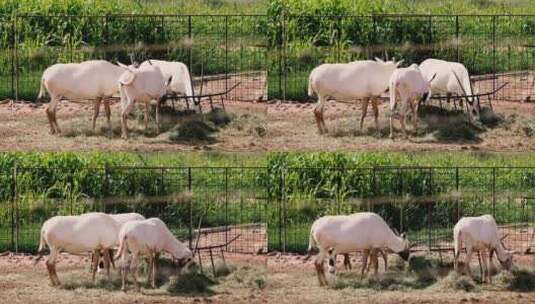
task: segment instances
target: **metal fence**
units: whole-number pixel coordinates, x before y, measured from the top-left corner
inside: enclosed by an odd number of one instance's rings
[[[264,253],[268,251],[303,252],[307,250],[310,227],[314,220],[323,215],[371,211],[380,214],[392,228],[407,232],[411,241],[417,244],[416,250],[450,250],[452,246],[452,227],[463,216],[492,214],[498,223],[501,235],[509,234],[506,240],[507,247],[523,252],[535,249],[535,168],[413,168],[409,167],[345,168],[287,168],[283,169],[242,167],[232,168],[108,167],[71,169],[53,168],[16,168],[0,173],[0,251],[36,251],[38,244],[40,227],[47,218],[56,215],[74,215],[92,211],[113,213],[126,212],[138,212],[147,217],[159,217],[166,222],[178,238],[191,244],[200,232],[200,246],[217,246],[233,241],[224,249],[231,252],[250,253]]]
[[[312,68],[324,62],[347,62],[352,60],[390,56],[404,58],[406,64],[418,63],[429,57],[462,62],[467,66],[480,93],[492,91],[507,81],[508,86],[493,97],[504,100],[531,100],[535,92],[535,15],[374,15],[370,16],[244,15],[105,15],[101,16],[37,15],[18,15],[14,16],[0,16],[0,98],[34,100],[39,90],[40,77],[46,67],[59,62],[76,62],[91,59],[119,60],[128,63],[132,57],[139,61],[152,58],[185,62],[190,67],[197,92],[222,92],[238,83],[242,84],[226,98],[247,101],[274,99],[308,101],[307,90],[308,76]]]

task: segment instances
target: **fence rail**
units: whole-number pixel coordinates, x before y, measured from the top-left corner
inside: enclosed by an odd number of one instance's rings
[[[229,99],[250,101],[272,99],[295,100],[300,101],[309,100],[307,93],[308,76],[312,68],[322,63],[339,62],[385,57],[386,53],[397,58],[404,58],[406,64],[418,63],[427,58],[435,58],[465,63],[480,93],[490,92],[507,82],[509,86],[492,97],[503,100],[531,100],[535,98],[535,47],[535,15],[397,15],[393,14],[358,16],[283,15],[277,16],[255,14],[243,15],[194,15],[152,14],[64,15],[45,15],[21,14],[12,16],[0,16],[0,98],[34,100],[38,93],[41,75],[46,67],[59,62],[77,62],[93,59],[129,62],[131,55],[138,60],[153,58],[184,62],[189,66],[193,77],[217,75],[202,86],[204,93],[222,92],[241,81],[240,89],[228,94]],[[246,74],[251,71],[261,71],[261,74]],[[201,85],[196,84],[196,93]]]
[[[509,234],[505,245],[518,251],[526,252],[535,245],[535,168],[481,167],[392,167],[358,168],[285,168],[251,167],[129,167],[81,168],[73,169],[44,167],[40,168],[15,167],[0,173],[0,250],[35,251],[38,245],[40,227],[46,219],[56,215],[73,215],[89,212],[138,212],[147,217],[161,217],[181,240],[191,243],[195,238],[198,223],[201,218],[201,246],[221,246],[236,238],[224,250],[245,253],[275,251],[303,252],[307,248],[310,225],[320,216],[368,211],[379,213],[391,227],[408,232],[411,241],[417,244],[419,250],[442,250],[451,248],[453,225],[463,216],[491,214],[496,218],[502,235]]]

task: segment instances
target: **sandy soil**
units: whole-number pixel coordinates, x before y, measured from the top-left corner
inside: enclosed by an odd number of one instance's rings
[[[124,293],[118,290],[119,287],[101,288],[93,287],[90,282],[87,257],[63,255],[58,266],[59,277],[65,283],[70,284],[71,288],[55,288],[50,286],[43,260],[34,266],[34,256],[14,255],[0,256],[0,299],[10,299],[10,303],[70,303],[74,300],[78,303],[234,303],[355,303],[363,302],[370,303],[464,303],[534,303],[535,293],[523,293],[498,291],[492,286],[482,286],[480,292],[461,292],[432,288],[419,291],[381,291],[347,288],[338,290],[318,287],[312,260],[303,261],[303,256],[287,255],[245,255],[227,254],[226,259],[229,264],[239,267],[250,265],[244,271],[242,277],[262,278],[265,282],[265,286],[260,288],[235,280],[230,276],[220,280],[220,284],[215,287],[213,295],[201,294],[187,296],[181,295],[168,295],[163,288],[153,290],[143,288],[140,295],[131,291]],[[526,266],[535,265],[535,256],[519,256],[515,261]],[[353,261],[354,273],[361,262],[354,256]],[[98,280],[104,280],[104,276],[100,275]],[[338,268],[342,262],[340,256]]]
[[[119,104],[114,104],[112,108],[112,122],[114,134],[109,137],[103,115],[99,117],[96,135],[91,133],[90,123],[92,106],[65,102],[61,104],[58,114],[58,123],[63,130],[63,135],[51,135],[45,113],[45,105],[37,105],[8,102],[0,105],[0,151],[55,151],[59,150],[70,151],[102,150],[109,151],[181,151],[208,150],[237,152],[242,151],[344,151],[367,150],[393,151],[466,150],[497,151],[532,151],[535,147],[535,137],[524,134],[522,128],[535,119],[535,105],[528,103],[494,101],[494,111],[507,117],[515,117],[516,123],[507,127],[488,128],[478,135],[478,140],[441,141],[428,134],[414,134],[408,139],[403,139],[399,136],[394,140],[388,139],[388,121],[385,115],[386,103],[380,106],[380,120],[381,136],[377,138],[373,125],[373,120],[370,112],[362,132],[357,128],[357,122],[361,112],[358,104],[329,103],[326,107],[326,123],[329,128],[329,133],[325,135],[318,134],[312,111],[314,104],[264,103],[226,101],[227,111],[236,115],[235,121],[214,134],[212,140],[187,142],[173,141],[169,140],[169,131],[156,135],[151,131],[145,133],[142,124],[130,120],[129,125],[132,130],[132,138],[127,141],[119,139]],[[178,118],[174,116],[170,118],[175,124],[188,117]],[[205,104],[205,112],[210,108]]]

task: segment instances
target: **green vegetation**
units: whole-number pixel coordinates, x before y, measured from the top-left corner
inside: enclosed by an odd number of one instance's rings
[[[474,168],[478,166],[535,166],[535,159],[528,154],[428,153],[430,154],[375,153],[292,153],[231,155],[214,153],[196,153],[141,155],[121,153],[0,153],[0,249],[11,248],[11,240],[22,250],[34,251],[38,243],[38,233],[41,223],[53,214],[77,214],[90,211],[121,212],[136,211],[148,216],[160,216],[182,240],[190,238],[189,226],[196,226],[202,214],[202,227],[213,227],[237,224],[266,223],[268,230],[268,246],[270,250],[306,251],[310,225],[317,217],[328,214],[343,214],[362,211],[373,211],[378,213],[399,230],[409,231],[411,241],[422,244],[451,240],[451,228],[461,214],[465,216],[486,213],[494,214],[500,224],[534,222],[535,200],[527,199],[535,184],[535,170],[519,168]],[[16,201],[18,229],[12,225],[13,195],[16,189]],[[443,166],[435,169],[415,168],[411,166]],[[15,180],[13,176],[14,164],[18,165]],[[145,166],[131,169],[127,166]],[[281,215],[281,205],[286,211]],[[177,167],[167,168],[160,165]]]
[[[534,12],[535,6],[527,1],[429,1],[338,0],[272,1],[209,0],[203,1],[142,1],[28,0],[16,1],[0,1],[0,49],[6,50],[0,58],[1,74],[0,97],[12,97],[17,86],[20,99],[33,100],[37,94],[40,76],[43,70],[52,63],[100,59],[129,62],[132,54],[137,61],[149,58],[171,59],[187,63],[194,75],[260,70],[268,70],[270,98],[282,98],[307,101],[306,86],[308,74],[313,67],[323,62],[343,62],[386,55],[403,57],[407,65],[431,57],[462,61],[473,74],[505,71],[524,70],[533,65],[524,46],[535,32],[535,18],[531,16],[472,17],[468,16],[427,16],[400,18],[394,16],[356,17],[332,17],[336,15],[357,16],[373,14],[408,13],[461,14],[472,13],[523,13]],[[140,16],[134,18],[107,14],[128,13],[163,13],[170,14],[225,14],[260,13],[260,16],[168,16],[162,17]],[[12,38],[11,31],[14,23],[17,30],[17,48],[18,84],[12,79],[11,57]],[[15,23],[14,13],[34,15],[18,18]],[[61,14],[74,15],[66,19]],[[281,77],[281,69],[287,76]],[[286,50],[280,53],[282,45]],[[318,17],[304,15],[323,15]]]

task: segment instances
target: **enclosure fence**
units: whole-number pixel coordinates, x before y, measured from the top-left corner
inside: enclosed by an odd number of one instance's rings
[[[509,85],[491,97],[502,100],[530,101],[535,93],[535,15],[382,15],[360,16],[270,15],[117,15],[94,16],[62,15],[0,15],[0,99],[35,100],[39,91],[41,74],[49,66],[56,63],[78,62],[93,59],[128,62],[132,60],[159,59],[184,62],[190,67],[196,93],[220,93],[239,83],[238,88],[227,95],[227,100],[262,101],[269,99],[304,101],[311,99],[307,95],[308,75],[313,68],[322,63],[342,62],[388,56],[404,59],[406,65],[432,58],[461,62],[467,66],[475,86],[480,93],[491,92],[505,83]]]
[[[506,247],[521,252],[533,252],[535,244],[535,168],[510,168],[490,167],[474,168],[452,167],[299,168],[235,167],[212,168],[208,167],[118,167],[69,169],[65,168],[32,168],[15,167],[0,172],[0,252],[5,250],[34,252],[38,248],[40,227],[46,219],[56,215],[76,215],[88,212],[101,212],[112,213],[137,212],[147,217],[160,217],[178,238],[193,246],[198,237],[200,247],[224,245],[224,250],[230,252],[259,254],[271,251],[294,252],[306,252],[308,245],[310,228],[314,220],[322,216],[371,211],[381,215],[392,228],[407,232],[415,250],[452,250],[452,228],[462,216],[493,215],[498,223],[500,236],[508,235],[505,241]]]

